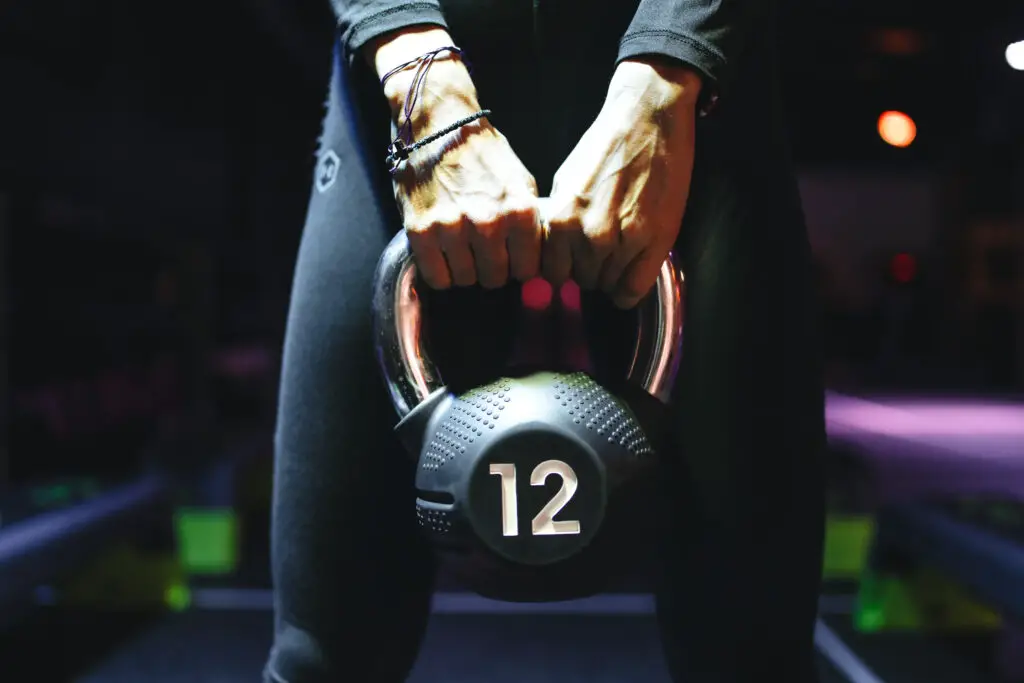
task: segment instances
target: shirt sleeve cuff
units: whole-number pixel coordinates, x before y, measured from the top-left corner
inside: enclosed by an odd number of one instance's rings
[[[698,106],[702,115],[709,114],[719,99],[722,84],[727,81],[727,64],[724,56],[708,44],[687,35],[671,31],[649,29],[628,32],[621,40],[616,63],[629,59],[645,56],[657,55],[684,63],[702,75],[703,83]]]
[[[437,2],[413,2],[392,7],[360,18],[346,25],[343,21],[339,23],[342,53],[346,61],[350,61],[361,48],[373,39],[390,32],[417,25],[433,25],[448,29],[447,23]]]

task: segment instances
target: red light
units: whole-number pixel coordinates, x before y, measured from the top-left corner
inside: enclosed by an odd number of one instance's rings
[[[573,281],[569,280],[564,283],[560,289],[560,299],[564,307],[571,311],[578,311],[581,307],[581,295],[579,286]]]
[[[905,253],[901,253],[894,256],[890,263],[890,272],[891,276],[896,283],[902,284],[906,284],[910,282],[915,278],[917,270],[917,264],[916,259],[913,255]]]
[[[544,310],[549,306],[552,300],[553,292],[552,286],[545,280],[541,278],[534,278],[524,283],[522,287],[522,302],[525,307],[534,310]]]

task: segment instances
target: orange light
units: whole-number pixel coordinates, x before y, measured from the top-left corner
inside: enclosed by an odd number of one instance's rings
[[[894,256],[890,263],[890,273],[893,280],[899,284],[908,284],[915,278],[917,271],[917,263],[916,259],[913,255],[906,253],[899,253]]]
[[[925,40],[921,33],[912,29],[884,28],[869,33],[869,42],[874,49],[885,54],[905,56],[917,54],[923,51]]]
[[[916,137],[917,131],[915,122],[907,114],[897,111],[885,111],[878,119],[878,131],[881,138],[890,145],[901,148],[908,147]]]

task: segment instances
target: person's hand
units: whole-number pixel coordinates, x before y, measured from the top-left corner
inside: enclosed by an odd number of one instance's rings
[[[582,289],[602,288],[620,308],[633,308],[651,289],[680,229],[688,197],[693,161],[697,95],[700,88],[700,77],[686,67],[661,65],[628,59],[618,66],[601,112],[554,176],[541,269],[546,279],[556,284],[573,277]]]
[[[475,285],[493,289],[505,285],[510,277],[524,282],[539,274],[542,231],[539,217],[536,182],[504,138],[484,117],[412,153],[394,176],[395,194],[419,274],[432,289]],[[481,110],[469,72],[457,56],[441,53],[428,70],[411,118],[413,142]],[[397,34],[374,48],[373,62],[380,75],[431,50],[454,43],[444,30],[434,28]],[[392,76],[385,85],[385,93],[393,112],[396,127],[405,121],[404,104],[417,70],[414,66]]]

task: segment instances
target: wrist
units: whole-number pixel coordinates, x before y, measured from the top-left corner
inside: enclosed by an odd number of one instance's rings
[[[454,41],[445,29],[430,25],[410,27],[389,33],[370,42],[364,49],[365,56],[372,65],[379,79],[390,73],[396,68],[433,51],[455,45]],[[475,88],[468,70],[457,53],[441,52],[435,58],[419,90],[417,109],[425,112],[447,105],[479,108]],[[413,86],[417,70],[417,64],[412,64],[408,67],[391,75],[383,87],[383,92],[396,119],[402,112],[408,93]]]
[[[612,76],[607,101],[627,103],[657,116],[695,114],[703,80],[696,71],[682,64],[672,63],[657,57],[628,59],[620,62]]]
[[[415,117],[429,116],[449,110],[460,111],[470,110],[475,111],[480,109],[475,86],[466,67],[457,56],[440,58],[432,62],[421,77],[416,93],[416,102],[411,114]],[[383,93],[396,120],[400,117],[404,118],[406,101],[415,84],[416,75],[418,70],[415,65],[390,77],[384,86]]]
[[[364,57],[375,70],[379,79],[400,65],[414,59],[427,52],[454,44],[451,37],[445,29],[431,25],[418,25],[404,28],[384,34],[368,42],[363,49]]]

